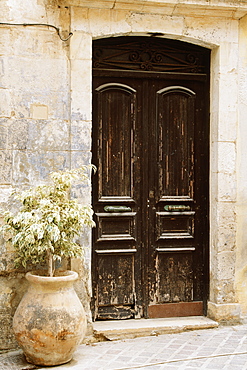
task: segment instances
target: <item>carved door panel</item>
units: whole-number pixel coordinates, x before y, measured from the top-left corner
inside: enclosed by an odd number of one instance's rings
[[[94,234],[94,254],[95,268],[94,275],[95,279],[96,317],[101,318],[127,318],[134,317],[136,306],[136,287],[137,271],[140,267],[139,259],[140,255],[140,239],[138,235],[137,225],[140,221],[138,209],[140,200],[140,164],[136,158],[140,158],[140,148],[137,142],[136,119],[137,100],[136,85],[127,80],[101,77],[94,80],[94,143],[95,155],[93,159],[98,169],[95,179],[97,183],[94,187],[94,206],[97,228]]]
[[[165,57],[160,54],[152,57],[154,68],[173,68],[179,58],[180,69],[187,68],[186,73],[176,72],[170,73],[157,71],[149,73],[151,53],[146,42],[142,57],[145,63],[146,72],[125,70],[137,65],[141,60],[141,49],[146,38],[119,38],[123,41],[116,45],[116,40],[108,43],[104,40],[104,47],[109,46],[107,57],[102,60],[102,43],[95,43],[95,65],[93,81],[93,163],[99,168],[93,180],[93,201],[97,226],[93,233],[93,299],[92,307],[95,319],[112,319],[121,318],[182,316],[203,314],[203,304],[207,299],[208,273],[208,97],[208,87],[207,68],[197,61],[191,67],[195,70],[197,63],[200,73],[188,72],[188,61],[184,62],[184,52],[175,52],[168,40],[157,46],[161,50],[166,50]],[[130,40],[139,45],[139,58],[131,49]],[[167,52],[174,63],[168,63]],[[123,58],[129,51],[127,62]],[[155,54],[155,47],[152,43],[152,53]],[[157,61],[164,60],[163,67]],[[118,67],[110,69],[108,65]]]
[[[148,200],[149,210],[150,233],[148,258],[149,262],[149,293],[148,316],[154,317],[182,316],[203,314],[203,301],[206,296],[207,275],[206,270],[207,260],[208,226],[208,196],[208,135],[205,112],[206,91],[205,78],[199,80],[199,76],[195,79],[185,80],[181,75],[178,81],[168,81],[162,78],[152,83],[149,92],[156,110],[152,115],[154,123],[153,138],[150,138],[155,149],[150,154],[150,175]]]

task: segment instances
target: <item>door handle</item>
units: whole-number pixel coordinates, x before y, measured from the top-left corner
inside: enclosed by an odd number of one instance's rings
[[[105,206],[104,209],[105,212],[130,212],[131,210],[131,208],[126,206]]]
[[[178,211],[182,212],[188,210],[188,211],[190,210],[190,206],[182,205],[168,205],[164,206],[165,211]]]

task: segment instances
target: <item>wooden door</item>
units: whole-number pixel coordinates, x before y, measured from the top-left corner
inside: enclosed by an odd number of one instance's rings
[[[208,94],[208,76],[209,52],[201,48],[173,41],[131,37],[96,41],[94,46],[93,97],[93,163],[99,168],[93,180],[93,202],[97,227],[93,234],[93,296],[92,307],[95,319],[105,319],[202,315],[205,311],[208,289]]]

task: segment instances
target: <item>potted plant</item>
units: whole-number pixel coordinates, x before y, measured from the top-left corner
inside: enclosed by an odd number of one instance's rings
[[[78,277],[78,273],[71,271],[62,271],[61,268],[55,269],[55,265],[60,263],[63,258],[78,257],[83,257],[83,248],[75,241],[85,227],[94,227],[93,212],[90,205],[80,204],[77,199],[71,199],[71,189],[73,181],[85,182],[89,180],[87,165],[79,169],[61,172],[55,172],[50,175],[52,182],[23,191],[14,193],[14,197],[19,200],[20,206],[17,213],[5,212],[4,218],[5,224],[1,227],[1,231],[5,238],[11,242],[17,254],[15,262],[17,266],[21,265],[29,270],[34,267],[39,270],[25,273],[29,284],[28,289],[16,311],[13,320],[13,328],[17,341],[22,348],[28,361],[38,365],[54,366],[70,361],[77,346],[84,337],[87,325],[84,309],[74,289],[73,284]]]

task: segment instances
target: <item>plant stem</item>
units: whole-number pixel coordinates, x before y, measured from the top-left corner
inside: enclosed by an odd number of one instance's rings
[[[53,257],[51,252],[49,248],[47,251],[47,255],[48,271],[48,276],[52,277],[53,275]]]

